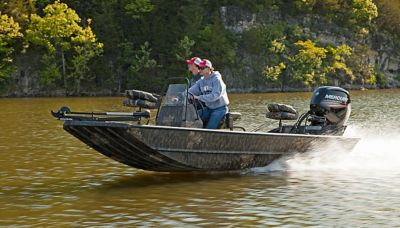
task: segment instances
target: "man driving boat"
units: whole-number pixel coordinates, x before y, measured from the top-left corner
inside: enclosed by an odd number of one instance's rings
[[[193,94],[193,98],[202,101],[205,105],[202,109],[198,110],[198,113],[203,122],[203,128],[212,129],[216,129],[225,115],[228,111],[229,100],[227,95],[225,82],[224,84],[221,74],[217,71],[215,71],[210,60],[205,59],[199,64],[200,74],[204,77],[199,80],[189,89],[189,93]]]
[[[202,60],[198,57],[193,57],[190,59],[186,60],[186,63],[188,67],[188,70],[192,73],[192,77],[190,81],[190,86],[194,85],[197,81],[201,79],[202,75],[200,74],[199,65],[200,64]]]

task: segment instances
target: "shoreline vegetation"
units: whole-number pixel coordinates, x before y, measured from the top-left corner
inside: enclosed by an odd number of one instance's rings
[[[188,76],[185,60],[193,56],[210,59],[221,73],[230,93],[310,91],[318,86],[334,85],[349,89],[400,88],[400,2],[385,0],[285,0],[281,1],[267,0],[170,1],[132,0],[89,0],[85,1],[63,0],[11,0],[0,2],[0,97],[89,96],[118,96],[128,89],[136,89],[160,94],[167,77]]]

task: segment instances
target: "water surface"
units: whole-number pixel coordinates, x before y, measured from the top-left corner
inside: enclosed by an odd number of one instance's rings
[[[400,90],[377,90],[373,91],[351,91],[353,110],[346,135],[361,137],[361,141],[352,152],[342,151],[339,145],[276,161],[271,166],[237,172],[204,174],[176,174],[149,172],[132,168],[116,162],[96,152],[62,130],[62,122],[52,119],[48,110],[57,110],[60,106],[67,105],[73,110],[90,111],[130,111],[121,105],[123,98],[46,98],[0,99],[0,226],[16,225],[21,226],[125,226],[204,226],[208,227],[223,226],[235,227],[252,226],[348,226],[393,227],[400,226]],[[266,103],[278,102],[290,104],[301,112],[307,111],[311,93],[236,94],[230,95],[231,110],[241,112],[244,118],[238,123],[249,130],[256,129],[267,130],[277,126],[277,122],[265,118]]]

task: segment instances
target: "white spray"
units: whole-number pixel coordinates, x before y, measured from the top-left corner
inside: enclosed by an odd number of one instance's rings
[[[290,157],[284,157],[274,162],[268,166],[254,171],[259,172],[287,171],[291,172],[302,171],[333,171],[356,172],[393,173],[400,173],[400,131],[396,130],[398,132],[381,133],[375,130],[358,128],[359,127],[348,127],[345,136],[360,137],[361,139],[352,151],[347,151],[339,144],[331,145],[327,145],[322,148],[316,148],[306,153],[300,154],[296,154]]]

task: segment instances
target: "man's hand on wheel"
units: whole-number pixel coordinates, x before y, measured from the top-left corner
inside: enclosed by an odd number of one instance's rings
[[[198,96],[192,95],[194,94],[189,93],[190,97],[189,95],[189,100],[194,100],[198,99]]]

